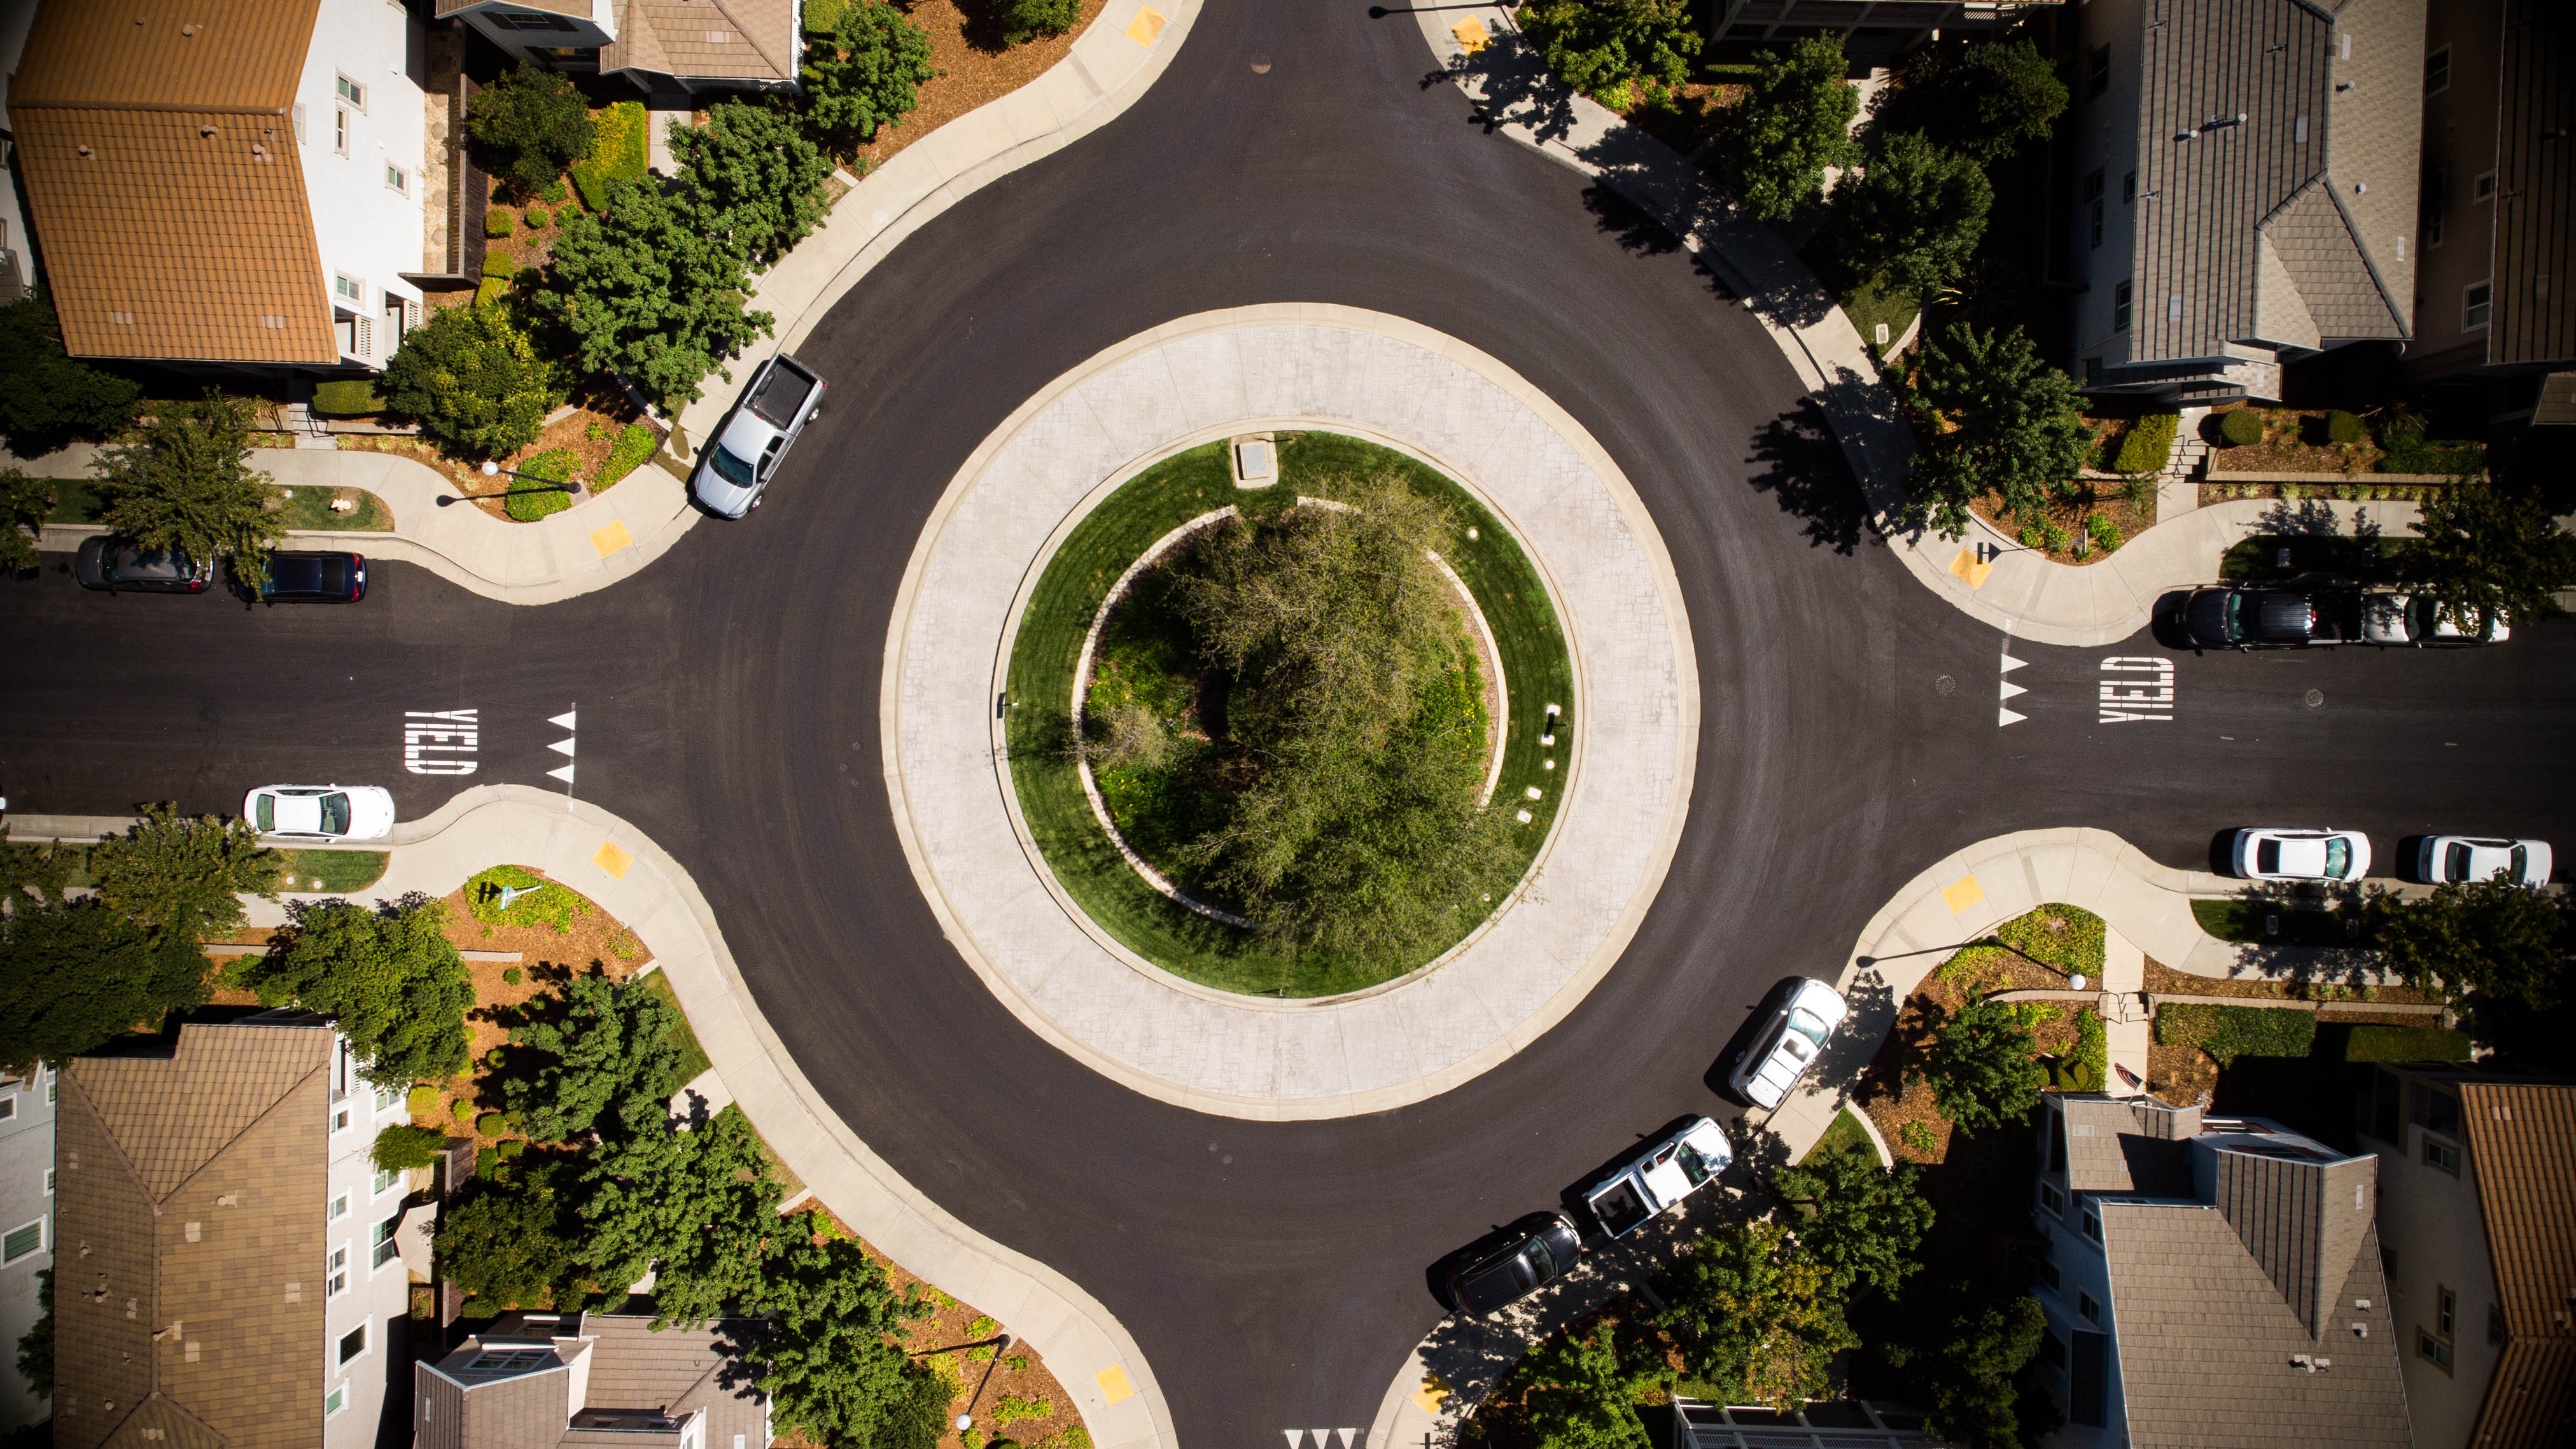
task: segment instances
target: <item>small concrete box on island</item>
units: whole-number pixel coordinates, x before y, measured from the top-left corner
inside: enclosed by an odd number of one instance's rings
[[[1234,486],[1241,489],[1267,488],[1279,480],[1274,435],[1263,433],[1236,437],[1229,440],[1229,459]]]

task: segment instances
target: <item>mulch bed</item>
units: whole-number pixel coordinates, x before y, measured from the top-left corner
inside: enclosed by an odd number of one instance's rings
[[[971,17],[952,0],[919,0],[903,6],[908,18],[930,36],[933,63],[942,74],[919,87],[919,106],[891,127],[881,127],[873,141],[842,161],[878,166],[942,124],[1002,96],[1037,78],[1069,53],[1075,40],[1099,17],[1108,0],[1083,0],[1081,21],[1070,33],[1003,48],[983,17]]]
[[[559,447],[571,449],[577,458],[574,481],[584,481],[595,475],[613,450],[618,436],[628,424],[644,420],[641,413],[619,400],[593,399],[576,406],[570,414],[546,426],[534,444],[498,461],[504,469],[519,469],[535,457]],[[532,486],[525,480],[480,474],[478,462],[453,457],[428,440],[394,436],[341,435],[338,440],[341,449],[386,452],[408,457],[439,472],[482,512],[511,523],[502,494],[512,487]],[[589,496],[587,489],[574,500]]]
[[[1973,947],[1963,948],[1904,1000],[1896,1023],[1855,1088],[1852,1102],[1868,1114],[1898,1159],[1926,1163],[1942,1162],[1947,1154],[1953,1129],[1937,1110],[1931,1086],[1921,1081],[1903,1082],[1904,1068],[1918,1056],[1929,1035],[1932,1006],[1951,1014],[1968,1005],[1971,989],[1983,994],[2001,990],[2069,990],[2067,976],[2001,948]],[[2041,1053],[2062,1054],[2075,1046],[2075,1003],[2049,1003],[2060,1007],[2060,1019],[2035,1026],[2032,1037]],[[1907,1142],[1904,1131],[1910,1122],[1931,1133],[1929,1149]]]
[[[2303,1000],[2356,1000],[2349,990],[2337,984],[2256,977],[2212,978],[2180,971],[2150,959],[2146,963],[2144,989],[2150,993]],[[2392,984],[2375,987],[2369,1000],[2393,1003],[2434,1004],[2440,999],[2410,987]],[[2337,1013],[2336,1020],[2356,1019],[2355,1013]],[[2320,989],[2333,984],[2332,992]]]

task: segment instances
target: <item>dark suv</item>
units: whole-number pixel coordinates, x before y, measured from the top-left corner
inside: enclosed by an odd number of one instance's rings
[[[213,578],[213,560],[195,560],[181,550],[147,549],[132,541],[101,535],[83,540],[72,567],[76,580],[84,587],[111,592],[144,591],[196,594],[208,590]]]
[[[2333,601],[2316,593],[2294,590],[2214,587],[2193,591],[2175,618],[2196,647],[2235,649],[2305,647],[2313,643],[2339,643],[2342,635],[2329,623]]]
[[[268,555],[268,578],[260,587],[260,597],[266,603],[293,602],[348,603],[364,597],[366,586],[365,560],[358,554],[343,552],[284,552]]]
[[[1556,1212],[1531,1213],[1468,1250],[1447,1275],[1447,1285],[1455,1311],[1471,1317],[1493,1313],[1571,1270],[1583,1250],[1573,1222]]]

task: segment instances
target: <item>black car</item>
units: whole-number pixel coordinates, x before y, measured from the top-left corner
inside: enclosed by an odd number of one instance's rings
[[[268,555],[268,577],[260,587],[260,596],[266,603],[293,602],[345,603],[362,599],[366,589],[365,561],[359,554],[342,552],[285,552]]]
[[[1481,1243],[1448,1273],[1447,1285],[1453,1306],[1462,1316],[1480,1316],[1497,1311],[1571,1270],[1583,1251],[1575,1225],[1561,1213],[1536,1212],[1514,1222],[1488,1243]]]
[[[2195,645],[2207,648],[2246,649],[2268,647],[2301,647],[2318,642],[2336,642],[2334,630],[2321,628],[2321,599],[2300,591],[2221,587],[2194,590],[2176,617]]]
[[[213,578],[213,560],[194,560],[182,550],[147,549],[132,541],[101,535],[83,540],[72,567],[76,580],[84,587],[111,592],[144,591],[196,594],[208,590]]]

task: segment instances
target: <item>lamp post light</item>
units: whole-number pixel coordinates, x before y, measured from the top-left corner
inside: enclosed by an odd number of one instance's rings
[[[1015,1335],[1005,1332],[995,1340],[993,1357],[987,1362],[986,1372],[967,1402],[966,1411],[957,1416],[954,1427],[961,1436],[973,1426],[973,1411],[995,1370],[999,1367],[1004,1355],[1016,1342]]]
[[[522,488],[509,488],[499,493],[467,496],[441,495],[436,499],[438,506],[444,507],[469,498],[504,498],[524,493],[557,492],[572,495],[579,493],[578,484],[543,479],[513,470],[503,468],[494,461],[487,460],[479,465],[479,472],[486,477],[502,476],[529,481],[534,486]]]

